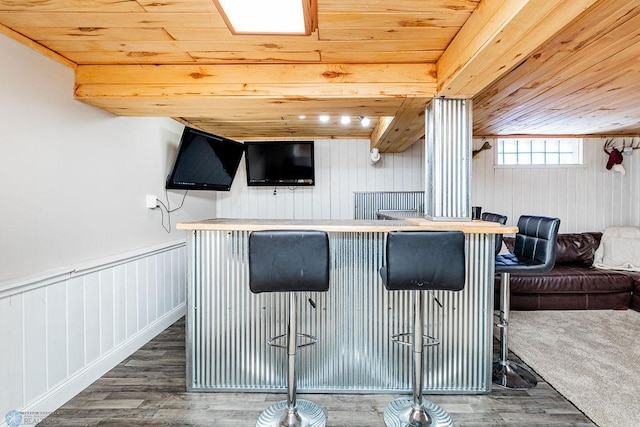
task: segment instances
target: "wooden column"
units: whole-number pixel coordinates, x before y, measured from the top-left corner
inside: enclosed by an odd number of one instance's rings
[[[471,219],[470,196],[472,130],[472,101],[468,99],[458,99],[434,98],[425,111],[425,198],[424,203],[425,217],[434,220],[467,220]]]

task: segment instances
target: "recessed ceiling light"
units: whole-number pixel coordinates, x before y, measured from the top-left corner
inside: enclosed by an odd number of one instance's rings
[[[328,115],[324,114],[319,116],[319,121],[325,123],[329,121],[330,117]]]
[[[342,116],[341,119],[341,123],[345,125],[350,123],[351,122],[351,118],[348,116]]]

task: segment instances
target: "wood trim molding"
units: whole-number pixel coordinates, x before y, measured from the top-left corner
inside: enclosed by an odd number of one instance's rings
[[[64,65],[74,69],[77,67],[76,63],[59,54],[36,42],[9,28],[1,24],[0,25],[0,33],[4,34],[13,39],[56,61]]]

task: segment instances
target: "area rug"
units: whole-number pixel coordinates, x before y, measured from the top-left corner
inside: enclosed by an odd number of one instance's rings
[[[511,312],[509,324],[509,348],[560,393],[596,423],[600,427],[640,426],[640,311],[589,310],[585,311],[549,311]]]

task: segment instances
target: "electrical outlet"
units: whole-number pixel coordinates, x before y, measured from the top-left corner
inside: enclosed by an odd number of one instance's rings
[[[146,195],[146,207],[150,209],[154,209],[158,207],[159,206],[158,204],[156,195]]]

